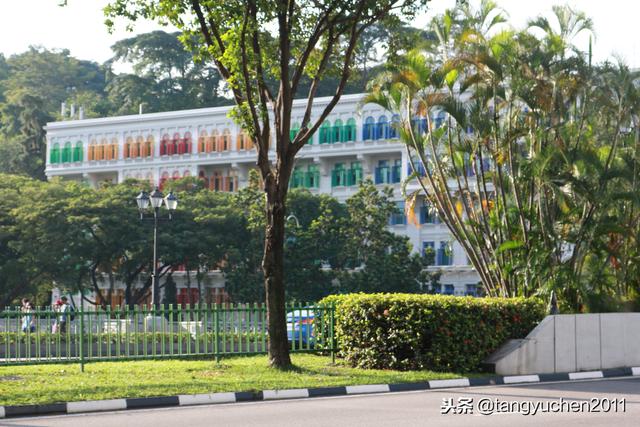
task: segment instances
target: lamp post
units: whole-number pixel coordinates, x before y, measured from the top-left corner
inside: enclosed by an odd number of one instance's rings
[[[142,191],[136,198],[136,202],[139,210],[141,221],[150,220],[154,222],[153,237],[153,265],[151,291],[151,304],[154,308],[157,301],[155,301],[157,269],[157,230],[159,221],[169,221],[173,219],[172,215],[177,207],[178,199],[171,191],[165,198],[160,190],[156,187],[154,191],[149,195],[146,191]],[[159,212],[163,202],[168,210],[169,215],[166,218],[160,217]],[[153,217],[145,217],[148,207],[151,207]]]

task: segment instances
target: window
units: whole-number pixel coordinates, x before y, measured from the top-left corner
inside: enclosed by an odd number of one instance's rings
[[[95,160],[95,146],[96,144],[94,139],[93,141],[91,141],[88,147],[88,160],[90,161]]]
[[[218,151],[229,151],[231,147],[231,134],[229,129],[224,129],[224,130],[218,141]]]
[[[356,140],[356,123],[355,119],[351,118],[347,120],[347,124],[343,128],[340,139],[341,142],[351,142]]]
[[[338,119],[335,120],[333,127],[332,125],[330,139],[331,143],[342,142],[343,124],[342,120]]]
[[[185,132],[183,139],[184,148],[183,149],[183,153],[186,154],[190,154],[192,150],[192,137],[190,132]]]
[[[331,139],[331,126],[329,121],[325,120],[322,124],[319,129],[319,144],[328,144],[332,142]]]
[[[420,134],[425,133],[427,129],[427,119],[425,118],[421,118],[417,117],[413,119],[412,118],[412,123],[414,131]]]
[[[436,265],[445,266],[452,265],[452,259],[451,248],[449,242],[441,241],[440,246],[437,251],[436,258]]]
[[[292,174],[289,185],[290,188],[296,188],[303,187],[304,183],[304,172],[299,167],[295,167],[292,173]]]
[[[73,153],[73,161],[76,162],[81,162],[83,159],[83,151],[82,142],[78,141],[75,146]]]
[[[160,155],[167,155],[168,151],[169,139],[169,137],[166,133],[162,138],[160,144]]]
[[[391,213],[390,222],[389,220],[390,225],[406,225],[407,221],[406,220],[406,216],[404,211],[404,207],[405,205],[404,201],[398,201],[400,202],[396,202],[396,204],[397,212],[392,214]]]
[[[60,152],[59,143],[54,143],[50,151],[50,162],[51,164],[55,164],[60,163]]]
[[[389,125],[387,119],[387,117],[383,115],[378,120],[377,126],[376,127],[375,138],[376,140],[389,138],[388,137],[389,133]]]
[[[104,158],[104,152],[107,145],[107,141],[106,139],[102,139],[100,143],[101,144],[96,145],[94,151],[94,159],[97,160],[103,160]]]
[[[398,130],[400,126],[400,116],[396,114],[392,116],[391,122],[388,133],[388,139],[397,139],[398,137]]]
[[[435,285],[431,285],[431,292],[435,294],[439,294],[442,293],[442,285],[440,284],[433,284]]]
[[[206,152],[206,139],[208,135],[206,130],[202,130],[200,133],[198,140],[198,153],[202,153]]]
[[[239,134],[237,138],[237,148],[239,151],[244,150],[249,150],[253,148],[253,143],[251,139],[244,130],[239,133]]]
[[[309,165],[306,174],[305,172],[305,177],[304,186],[307,188],[318,188],[320,181],[320,176],[319,169],[318,165]]]
[[[179,133],[174,133],[173,137],[169,143],[168,144],[168,149],[167,154],[169,155],[173,155],[177,154],[179,144],[181,139]]]
[[[454,295],[455,291],[455,288],[453,284],[445,284],[444,287],[444,294],[447,295]]]
[[[434,206],[424,201],[420,209],[420,224],[439,224],[440,222],[437,210]]]
[[[332,172],[332,187],[342,186],[346,186],[346,180],[347,172],[344,167],[344,164],[340,163],[336,163]]]
[[[375,121],[373,117],[369,116],[365,120],[363,127],[363,140],[370,140],[374,139],[375,135],[374,136],[375,130]]]
[[[465,295],[470,296],[477,296],[477,291],[478,285],[476,284],[466,284],[465,287]]]
[[[351,169],[349,174],[346,179],[348,180],[347,185],[351,186],[354,185],[358,185],[362,182],[363,178],[362,166],[360,161],[356,161],[351,163]]]
[[[123,158],[125,158],[125,159],[130,157],[130,151],[133,141],[131,137],[128,137],[125,142],[123,149]],[[94,152],[94,155],[96,158],[95,154]]]
[[[385,184],[390,182],[390,169],[387,160],[380,160],[378,163],[378,167],[376,167],[375,172],[375,184]]]
[[[394,165],[392,166],[391,173],[390,182],[393,183],[399,183],[401,180],[401,159],[398,159],[394,160]]]
[[[296,123],[293,124],[290,129],[290,141],[293,141],[300,130],[300,124],[296,122]],[[311,142],[311,137],[310,140]]]
[[[424,256],[435,253],[434,252],[435,244],[435,242],[431,241],[424,241],[422,244],[422,256]]]
[[[61,156],[63,164],[64,163],[71,162],[72,158],[72,153],[71,144],[70,142],[66,142],[62,151],[62,156]]]
[[[144,157],[153,157],[154,152],[153,141],[153,136],[151,135],[147,135],[146,139],[143,144],[143,149],[141,155]]]

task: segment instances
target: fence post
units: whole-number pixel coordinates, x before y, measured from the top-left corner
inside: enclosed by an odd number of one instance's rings
[[[213,331],[214,337],[214,348],[215,360],[218,364],[220,360],[219,353],[219,347],[218,343],[219,337],[219,330],[218,321],[219,307],[217,303],[213,307],[213,321],[214,327]]]
[[[81,309],[78,314],[80,315],[80,331],[79,348],[80,360],[81,368],[81,372],[84,372],[84,348],[83,350],[84,342],[83,336],[84,334],[84,310],[82,310],[82,306],[81,305]],[[69,323],[71,323],[70,320]]]
[[[330,334],[331,350],[331,354],[332,364],[335,364],[335,347],[336,347],[335,343],[334,324],[335,307],[332,303],[330,306]]]

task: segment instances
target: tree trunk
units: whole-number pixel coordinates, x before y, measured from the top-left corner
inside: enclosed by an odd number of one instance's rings
[[[271,366],[280,369],[285,369],[291,366],[287,336],[284,280],[283,273],[284,249],[285,203],[286,194],[279,190],[273,182],[267,185],[267,204],[266,208],[267,224],[265,236],[265,245],[262,265],[264,276],[267,307],[267,314],[269,349],[268,357]]]

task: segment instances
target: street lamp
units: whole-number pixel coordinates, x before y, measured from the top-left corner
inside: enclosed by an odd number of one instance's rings
[[[154,222],[153,240],[153,265],[151,291],[151,304],[154,308],[156,303],[155,298],[157,270],[157,234],[158,222],[163,221],[169,221],[173,219],[172,214],[177,209],[178,199],[171,191],[165,198],[160,190],[156,187],[154,191],[149,195],[146,191],[142,191],[136,198],[136,201],[140,215],[140,221],[151,220]],[[169,214],[167,218],[160,218],[159,211],[164,201]],[[145,217],[148,207],[151,207],[153,217]]]

